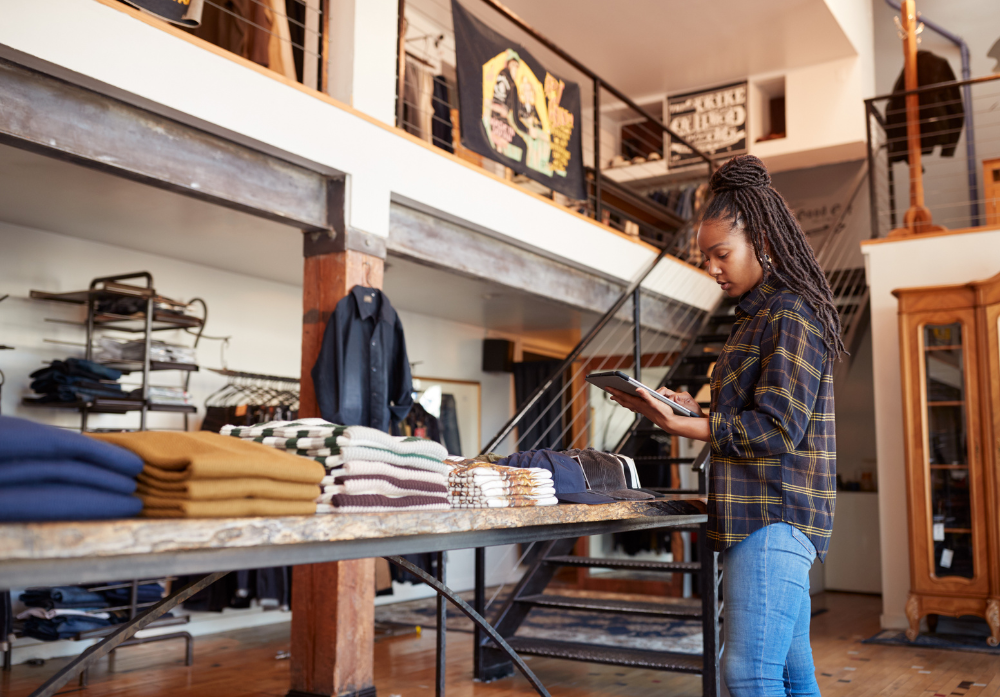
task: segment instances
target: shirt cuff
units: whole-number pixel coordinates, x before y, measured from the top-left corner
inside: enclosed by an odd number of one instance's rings
[[[731,418],[719,412],[712,412],[709,416],[711,450],[717,454],[724,454],[731,448],[733,440],[733,430]]]

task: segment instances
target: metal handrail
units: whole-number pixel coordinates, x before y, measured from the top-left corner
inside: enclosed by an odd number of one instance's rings
[[[877,101],[890,99],[894,97],[904,96],[938,90],[949,87],[961,87],[967,85],[971,85],[1000,80],[1000,74],[994,74],[965,80],[944,82],[928,85],[911,90],[905,90],[882,95],[875,96],[864,100],[865,104],[873,104]]]
[[[572,365],[582,352],[607,325],[629,299],[633,297],[645,279],[667,254],[667,250],[663,249],[647,267],[632,281],[614,304],[596,323],[544,383],[534,390],[517,412],[499,431],[482,450],[481,455],[493,451],[510,433],[562,373]]]

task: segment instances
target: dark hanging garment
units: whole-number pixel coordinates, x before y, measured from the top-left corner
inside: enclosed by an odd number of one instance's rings
[[[960,87],[948,85],[937,89],[919,93],[919,112],[922,154],[927,155],[931,154],[935,146],[941,145],[941,156],[953,157],[964,125],[964,109]],[[889,162],[909,161],[907,137],[905,95],[896,94],[889,101],[886,111],[886,132]],[[923,87],[941,83],[954,82],[956,78],[947,60],[928,51],[917,51],[918,86]],[[893,88],[894,93],[905,92],[905,73],[901,73]]]
[[[444,76],[438,75],[433,77],[433,106],[432,143],[450,153],[454,153],[453,140],[453,124],[451,116],[450,91]]]
[[[195,35],[211,43],[266,67],[269,67],[269,47],[271,22],[264,5],[256,0],[216,0],[211,3],[205,3],[201,19],[201,25],[194,31]]]
[[[518,428],[518,438],[516,450],[552,449],[563,450],[563,426],[562,422],[563,402],[561,394],[563,386],[563,377],[561,373],[520,422],[523,426]],[[519,410],[535,390],[549,379],[563,361],[551,360],[514,363],[515,400]]]
[[[367,426],[388,432],[391,422],[404,420],[413,405],[412,382],[401,321],[387,298],[381,291],[356,285],[337,305],[327,324],[320,352],[311,374],[321,415],[326,420],[337,424]]]
[[[443,394],[441,405],[440,418],[442,441],[446,447],[450,455],[461,455],[462,451],[460,435],[458,423],[457,406],[454,395],[448,394]]]

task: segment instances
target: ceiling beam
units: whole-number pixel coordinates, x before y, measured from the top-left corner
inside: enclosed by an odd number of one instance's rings
[[[393,201],[390,208],[390,231],[387,248],[389,254],[471,278],[492,282],[600,316],[612,306],[625,289],[625,285],[579,269],[397,202]],[[673,299],[644,291],[641,296],[641,316],[644,327],[677,337],[684,337],[683,328],[695,324],[688,319],[701,313],[699,309]],[[616,318],[623,322],[632,322],[632,310],[626,306]]]
[[[320,174],[250,148],[0,58],[0,142],[221,205],[309,231],[326,230],[331,228],[327,214],[327,178]]]

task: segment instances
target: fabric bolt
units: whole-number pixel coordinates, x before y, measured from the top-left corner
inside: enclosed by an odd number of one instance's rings
[[[68,459],[59,460],[27,460],[0,462],[0,488],[17,485],[58,484],[79,485],[124,494],[132,494],[136,489],[136,479],[88,462]]]
[[[151,496],[161,498],[182,498],[190,500],[220,500],[244,498],[258,498],[288,500],[313,500],[319,492],[319,488],[314,484],[275,481],[271,479],[241,479],[237,478],[192,480],[180,482],[159,482],[145,475],[139,475],[138,494],[145,496]]]
[[[309,500],[282,500],[258,498],[240,498],[221,500],[190,500],[144,496],[140,496],[143,504],[142,516],[149,517],[179,518],[183,517],[198,518],[222,518],[235,517],[313,515],[316,511],[315,496]]]
[[[330,469],[321,482],[324,485],[334,484],[337,477],[346,476],[367,476],[380,475],[410,481],[415,481],[435,483],[445,483],[447,480],[443,474],[429,471],[391,465],[383,462],[361,461],[349,461],[336,468]]]
[[[327,421],[353,426],[365,426],[387,432],[391,422],[405,418],[413,403],[413,389],[402,324],[387,297],[377,289],[355,286],[337,305],[326,326],[320,351],[311,373],[321,414]]]
[[[85,462],[132,478],[142,470],[142,459],[127,450],[108,443],[101,443],[81,434],[13,417],[0,416],[0,463],[23,461],[49,461],[72,460]]]
[[[338,511],[374,512],[381,511],[426,510],[446,510],[451,507],[446,497],[421,495],[394,497],[372,494],[362,495],[336,494],[331,497],[330,504]]]
[[[251,478],[265,478],[279,481],[318,484],[325,474],[322,466],[309,458],[299,457],[257,444],[208,432],[168,433],[164,432],[89,434],[92,438],[129,449],[140,456],[147,463],[143,474],[161,481],[185,481],[194,479]]]
[[[722,673],[731,697],[783,697],[787,695],[819,696],[809,638],[811,610],[809,570],[816,556],[815,546],[799,529],[786,523],[777,523],[760,529],[725,551],[722,561],[726,571],[723,578],[726,617],[723,626],[725,648],[722,657]]]
[[[20,594],[19,599],[25,606],[42,608],[47,610],[58,609],[97,609],[109,607],[110,603],[104,596],[78,586],[58,586],[45,588],[30,588]]]
[[[707,537],[720,552],[768,524],[787,522],[798,528],[814,543],[821,561],[825,558],[832,530],[836,491],[835,470],[836,451],[832,361],[824,345],[822,328],[808,304],[773,277],[739,299],[733,331],[719,355],[711,382],[712,401],[710,411],[711,461]]]
[[[136,517],[142,508],[142,501],[133,495],[83,486],[66,484],[42,483],[17,485],[0,487],[0,522],[26,522],[100,520]]]

